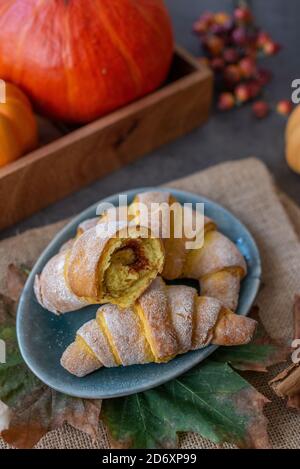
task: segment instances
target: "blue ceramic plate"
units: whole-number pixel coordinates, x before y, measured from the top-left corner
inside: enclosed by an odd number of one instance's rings
[[[69,395],[86,398],[96,399],[122,396],[143,391],[165,383],[190,369],[203,360],[215,350],[217,346],[209,346],[204,349],[188,353],[178,357],[166,364],[159,364],[137,365],[128,367],[104,368],[84,378],[76,378],[63,369],[60,364],[60,358],[64,350],[74,339],[77,329],[87,321],[95,317],[97,306],[91,306],[79,311],[61,316],[57,316],[45,310],[38,304],[33,291],[33,286],[35,275],[41,272],[47,261],[56,254],[63,243],[75,235],[77,225],[84,220],[95,216],[98,203],[79,215],[62,230],[53,240],[41,256],[29,276],[20,300],[17,317],[17,333],[20,350],[25,361],[34,374],[42,381],[52,388]],[[257,294],[260,283],[261,271],[260,256],[256,245],[250,233],[242,223],[229,212],[219,205],[205,198],[191,193],[167,189],[182,203],[205,203],[205,214],[216,221],[221,232],[235,242],[247,260],[248,268],[248,276],[243,280],[239,302],[238,313],[247,315]],[[127,194],[129,204],[137,193],[154,188],[131,190]],[[118,204],[118,195],[114,195],[102,201]]]

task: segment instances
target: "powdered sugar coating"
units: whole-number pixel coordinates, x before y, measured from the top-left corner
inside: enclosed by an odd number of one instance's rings
[[[79,236],[89,229],[90,229],[96,225],[100,218],[96,217],[94,218],[88,219],[80,223],[77,228],[77,236]],[[65,242],[61,247],[59,251],[59,252],[63,252],[68,251],[72,248],[76,238],[72,238]]]
[[[70,251],[70,250],[72,247],[75,241],[75,238],[71,239],[70,239],[63,244],[60,248],[59,253]]]
[[[77,335],[83,338],[86,343],[90,348],[96,356],[101,363],[106,367],[110,367],[117,366],[115,359],[112,352],[108,341],[106,337],[103,333],[101,329],[96,320],[91,320],[83,325],[78,331]]]
[[[219,345],[239,345],[250,341],[255,330],[256,321],[243,316],[236,315],[224,307],[217,299],[208,297],[198,296],[193,288],[182,286],[166,286],[161,278],[157,278],[142,296],[139,303],[144,313],[144,323],[143,328],[134,308],[121,309],[116,306],[108,304],[100,307],[97,313],[97,321],[90,321],[80,329],[78,333],[98,358],[103,360],[103,351],[97,342],[99,330],[109,341],[110,347],[115,349],[123,365],[140,364],[151,361],[145,330],[145,326],[150,331],[151,341],[155,346],[156,361],[168,361],[174,356],[185,351],[199,349],[211,343]],[[100,360],[89,357],[90,353],[76,341],[67,350],[64,355],[63,366],[78,376],[82,376],[101,366]],[[118,366],[113,359],[109,366]],[[79,363],[77,370],[76,359]],[[101,330],[104,326],[106,331]]]
[[[167,295],[173,326],[176,332],[178,344],[178,353],[184,353],[191,350],[193,325],[193,317],[195,304],[195,300],[197,293],[195,289],[184,285],[180,285],[176,286],[167,286]]]
[[[216,231],[211,231],[205,239],[204,245],[202,249],[189,251],[188,259],[184,268],[184,274],[192,278],[199,279],[206,275],[226,269],[239,267],[243,271],[243,275],[245,275],[247,271],[246,261],[234,243],[221,233]]]
[[[161,191],[149,191],[147,192],[143,192],[138,194],[137,197],[137,201],[142,203],[150,207],[151,203],[169,203],[170,197],[171,194],[169,192]]]
[[[70,344],[63,354],[60,362],[63,367],[72,374],[80,378],[97,370],[103,366],[96,357],[92,354],[86,352],[86,349],[81,347],[79,343],[76,341]]]
[[[237,272],[223,271],[210,275],[199,280],[200,284],[201,294],[204,296],[210,296],[215,298],[222,302],[223,305],[233,311],[235,311],[237,307],[238,303],[240,287],[240,277]]]
[[[45,266],[41,274],[36,276],[35,280],[34,289],[38,302],[46,309],[56,314],[59,314],[77,310],[82,308],[88,304],[85,300],[78,298],[70,289],[65,278],[65,272],[66,252],[61,252],[52,258]]]
[[[77,229],[77,233],[80,234],[81,234],[96,226],[96,225],[99,221],[99,217],[93,217],[95,218],[87,219],[85,220],[78,225]]]
[[[102,315],[112,340],[117,351],[122,364],[125,366],[139,363],[140,364],[149,362],[149,358],[147,354],[147,342],[145,336],[143,335],[136,316],[133,310],[129,308],[125,309],[120,309],[114,305],[108,304],[99,308],[97,315]]]
[[[178,353],[178,348],[176,332],[173,327],[166,291],[166,287],[161,277],[157,277],[139,299],[138,302],[143,311],[144,316],[151,339],[155,354],[157,358],[163,360]]]
[[[254,334],[257,325],[256,321],[250,318],[243,316],[234,314],[229,310],[223,309],[221,316],[215,327],[213,334],[212,343],[219,345],[227,346],[247,344],[252,338]]]
[[[194,326],[192,344],[192,349],[194,350],[206,346],[211,342],[213,335],[213,330],[218,320],[222,307],[222,305],[217,299],[208,297],[198,297],[195,304]]]

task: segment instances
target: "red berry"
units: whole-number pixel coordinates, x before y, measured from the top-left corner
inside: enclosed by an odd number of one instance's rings
[[[244,27],[237,27],[232,33],[232,39],[235,45],[242,46],[245,45],[247,42],[247,33]]]
[[[243,78],[248,79],[253,77],[256,73],[256,64],[254,59],[250,57],[244,57],[239,63],[239,67],[241,71]]]
[[[234,16],[237,21],[241,23],[249,23],[253,20],[253,16],[249,8],[245,7],[239,7],[234,10]]]
[[[250,100],[251,98],[251,93],[248,85],[246,84],[239,84],[235,89],[235,96],[238,102],[240,103],[244,103]]]
[[[278,102],[276,109],[278,113],[282,115],[287,116],[292,112],[293,108],[293,106],[291,102],[287,100],[282,100]]]
[[[232,109],[233,108],[235,104],[235,100],[233,94],[228,92],[224,92],[220,94],[218,102],[218,108],[223,111]]]
[[[203,35],[210,31],[209,30],[214,21],[214,17],[213,13],[209,12],[204,12],[200,17],[194,24],[193,29],[196,34]]]
[[[257,57],[257,50],[255,44],[244,45],[244,52],[245,56],[250,58],[256,61]]]
[[[219,12],[214,15],[214,22],[219,25],[224,26],[228,25],[231,21],[231,17],[225,12]]]
[[[223,26],[218,24],[212,24],[210,28],[210,32],[213,34],[218,35],[222,35],[225,31]]]
[[[259,69],[257,75],[257,82],[262,86],[264,86],[270,82],[272,78],[272,74],[269,70],[265,69]]]
[[[253,81],[248,82],[248,84],[250,95],[252,99],[256,98],[261,92],[262,87],[260,83],[256,80],[251,80]]]
[[[252,109],[253,113],[257,118],[261,119],[266,117],[270,111],[269,106],[265,101],[257,101],[252,105]]]
[[[204,12],[200,17],[200,19],[208,23],[208,24],[212,24],[214,20],[214,14],[212,12],[208,11]]]
[[[199,20],[195,22],[193,26],[193,30],[196,34],[203,35],[208,31],[208,27],[207,23],[201,20]]]
[[[269,41],[268,43],[267,41],[263,47],[263,50],[265,54],[269,56],[274,55],[278,53],[281,47],[279,44],[272,41]]]
[[[258,48],[263,48],[266,43],[271,41],[271,38],[269,34],[265,32],[261,31],[257,34],[256,44]]]
[[[228,63],[234,63],[238,62],[239,58],[239,54],[236,49],[235,49],[231,47],[225,49],[223,54],[224,60]]]
[[[224,77],[226,81],[230,84],[234,84],[238,83],[241,79],[241,74],[240,70],[238,66],[233,64],[227,66],[224,71]]]
[[[224,48],[224,41],[219,37],[215,35],[212,35],[205,39],[204,44],[212,56],[216,56],[220,55]]]
[[[210,63],[211,68],[216,71],[220,71],[224,68],[225,64],[225,62],[223,58],[221,57],[216,57],[212,59]]]

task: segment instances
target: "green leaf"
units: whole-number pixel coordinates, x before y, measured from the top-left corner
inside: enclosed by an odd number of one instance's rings
[[[6,363],[0,365],[0,399],[8,405],[12,406],[26,394],[31,392],[36,387],[41,385],[40,381],[35,377],[27,367],[24,362],[19,351],[17,344],[15,328],[11,326],[8,327],[0,326],[0,339],[5,341],[6,347]]]
[[[6,442],[18,448],[31,448],[49,431],[61,426],[66,422],[91,436],[92,438],[96,438],[98,431],[99,418],[101,406],[101,401],[90,401],[70,397],[52,390],[39,381],[26,366],[18,349],[15,328],[11,327],[0,326],[0,339],[5,340],[7,359],[6,364],[0,364],[0,399],[11,408],[12,412],[9,428],[1,433]]]
[[[259,393],[227,364],[207,360],[204,364],[187,373],[183,376],[153,390],[119,399],[107,400],[103,402],[102,417],[109,431],[113,446],[119,448],[173,448],[178,445],[178,432],[192,431],[219,444],[230,442],[242,447],[264,448],[269,446],[267,431],[267,422],[262,411],[267,399]]]

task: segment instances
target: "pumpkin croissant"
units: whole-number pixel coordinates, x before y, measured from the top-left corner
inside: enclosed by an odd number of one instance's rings
[[[164,253],[162,244],[160,239],[152,237],[149,229],[141,226],[137,232],[136,226],[131,226],[126,223],[105,223],[94,226],[93,219],[87,226],[80,225],[78,237],[64,245],[62,250],[47,263],[40,275],[36,276],[34,289],[39,303],[50,311],[58,314],[79,309],[89,304],[100,304],[108,302],[124,307],[132,305],[156,276],[162,271],[164,260]]]
[[[247,266],[244,258],[234,243],[224,235],[217,231],[215,223],[210,219],[204,216],[204,235],[203,244],[197,248],[189,249],[186,244],[188,240],[184,235],[180,238],[175,236],[176,230],[172,216],[169,217],[169,236],[162,239],[165,250],[165,262],[162,277],[167,280],[172,280],[180,278],[189,278],[198,280],[200,284],[201,294],[219,299],[225,306],[234,311],[237,307],[241,281],[247,273]],[[161,233],[165,228],[163,224],[164,220],[155,216],[152,204],[172,206],[177,201],[169,192],[146,192],[138,194],[129,207],[129,218],[134,220],[136,224],[141,223]],[[191,233],[191,227],[194,223],[196,212],[192,211],[191,217],[178,216],[177,220],[183,224],[183,233]],[[141,218],[140,203],[148,208],[148,214],[151,214],[152,220]],[[159,223],[158,227],[153,226],[153,221]]]
[[[256,321],[246,317],[235,314],[223,305],[216,299],[210,297],[198,296],[196,289],[182,285],[166,286],[162,278],[157,277],[132,307],[123,310],[114,305],[108,304],[100,307],[95,320],[91,320],[82,326],[77,332],[76,339],[66,350],[61,359],[62,366],[71,373],[77,376],[82,377],[104,366],[108,367],[123,366],[153,362],[159,363],[169,361],[177,355],[204,347],[211,343],[225,346],[246,344],[250,341],[255,331]]]
[[[59,254],[49,261],[40,276],[36,277],[35,288],[36,296],[41,305],[53,312],[62,313],[76,310],[92,303],[102,303],[106,301],[125,307],[131,305],[146,288],[155,270],[167,280],[182,278],[191,278],[199,281],[202,295],[216,298],[233,311],[237,308],[241,281],[247,272],[246,262],[235,244],[217,230],[214,222],[208,218],[204,217],[204,244],[191,250],[187,246],[188,238],[184,235],[179,238],[175,236],[176,228],[172,220],[157,218],[158,227],[152,226],[152,221],[141,219],[140,203],[148,208],[148,214],[152,217],[151,203],[172,205],[177,200],[167,192],[159,192],[147,192],[138,194],[126,211],[107,212],[99,219],[88,220],[78,226],[77,239],[68,241]],[[150,271],[137,273],[132,271],[132,249],[124,249],[124,246],[114,247],[115,251],[122,251],[111,259],[113,266],[105,273],[106,280],[114,291],[113,282],[117,291],[105,295],[98,278],[102,271],[107,269],[106,260],[111,255],[104,249],[105,254],[101,255],[102,249],[95,235],[97,226],[120,223],[127,224],[127,219],[130,224],[147,226],[150,231],[154,228],[155,232],[161,233],[165,228],[169,228],[169,236],[162,239],[165,253],[164,267],[162,272],[163,255],[157,241],[138,241],[147,248]],[[197,212],[191,210],[191,217],[178,217],[183,226],[183,233],[189,233]],[[131,284],[133,288],[126,292],[126,288]],[[166,221],[171,225],[167,227],[162,226]],[[117,220],[110,218],[116,216]],[[156,245],[154,249],[149,247]]]

